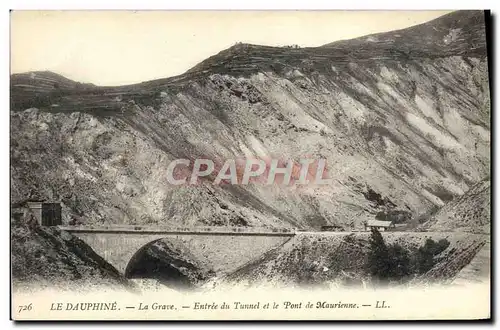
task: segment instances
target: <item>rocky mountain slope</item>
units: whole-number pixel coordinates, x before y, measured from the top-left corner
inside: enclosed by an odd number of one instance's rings
[[[448,203],[443,207],[428,221],[421,227],[428,230],[437,231],[465,231],[490,234],[491,214],[491,183],[489,178],[481,181],[475,185],[463,195]]]
[[[461,195],[490,173],[490,100],[483,12],[463,11],[452,13],[422,25],[402,30],[333,43],[320,47],[295,49],[238,44],[204,61],[181,76],[121,87],[99,87],[72,82],[52,73],[36,72],[11,76],[11,179],[12,203],[28,197],[63,201],[64,222],[74,224],[126,223],[135,224],[265,226],[315,228],[328,224],[359,227],[363,221],[392,210],[403,210],[415,216]],[[209,158],[221,164],[228,158],[259,157],[297,160],[304,156],[327,158],[328,176],[334,180],[329,186],[215,185],[203,180],[196,185],[172,186],[167,181],[166,166],[176,158]]]
[[[87,290],[91,288],[103,287],[132,290],[136,290],[135,286],[81,240],[68,233],[55,228],[40,227],[33,219],[28,218],[21,221],[12,219],[11,228],[12,283],[15,290],[37,290],[49,287],[56,287],[72,291]]]
[[[338,233],[321,235],[302,234],[250,262],[228,275],[217,280],[216,285],[232,285],[236,284],[244,286],[269,285],[280,287],[322,287],[354,286],[359,288],[372,285],[372,280],[367,265],[370,233]],[[396,243],[410,250],[423,246],[425,241],[430,238],[436,241],[443,239],[449,240],[450,244],[439,256],[439,262],[428,271],[412,279],[412,284],[419,284],[432,282],[451,283],[464,267],[469,264],[479,250],[487,243],[488,239],[485,235],[462,233],[451,235],[443,233],[411,233],[395,232],[382,234],[387,244]],[[482,277],[476,276],[476,280],[485,279],[487,275],[481,273]]]

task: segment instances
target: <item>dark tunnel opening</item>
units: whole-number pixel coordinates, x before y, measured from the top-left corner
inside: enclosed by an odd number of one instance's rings
[[[155,256],[150,254],[145,250],[133,263],[131,262],[127,268],[125,276],[132,279],[136,278],[153,279],[157,280],[160,283],[171,288],[184,290],[195,288],[189,277],[183,274],[174,266]]]
[[[132,279],[152,279],[156,280],[161,284],[173,289],[183,291],[196,289],[197,285],[207,279],[206,273],[194,262],[190,262],[191,258],[181,249],[174,248],[164,241],[160,240],[148,244],[140,249],[131,259],[128,264],[125,271],[125,277]]]

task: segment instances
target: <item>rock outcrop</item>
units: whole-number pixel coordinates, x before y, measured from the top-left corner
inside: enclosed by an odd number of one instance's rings
[[[11,247],[12,283],[15,290],[37,290],[49,287],[72,291],[80,291],[105,288],[121,290],[125,289],[133,292],[137,290],[136,286],[127,279],[100,256],[95,253],[87,244],[70,234],[55,227],[40,227],[31,215],[24,219],[11,220]]]
[[[421,227],[431,231],[465,231],[479,233],[489,234],[491,227],[491,183],[489,178],[481,181],[475,185],[463,195],[448,203],[442,208]]]

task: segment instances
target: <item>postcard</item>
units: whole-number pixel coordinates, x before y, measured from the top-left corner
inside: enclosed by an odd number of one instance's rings
[[[39,320],[485,320],[491,317],[490,271],[491,167],[490,34],[489,11],[11,11],[10,156],[11,318],[16,321]]]

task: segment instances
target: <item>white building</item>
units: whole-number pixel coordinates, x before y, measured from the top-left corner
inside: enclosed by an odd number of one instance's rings
[[[371,228],[375,228],[379,231],[385,231],[390,228],[394,228],[394,224],[390,221],[374,220],[369,220],[365,225],[365,230],[370,232]]]

